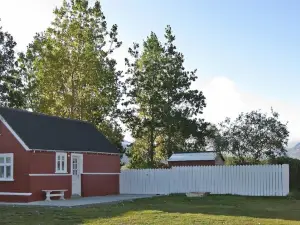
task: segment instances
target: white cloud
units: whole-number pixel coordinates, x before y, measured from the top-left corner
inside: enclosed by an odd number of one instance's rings
[[[233,81],[230,80],[225,77],[215,77],[205,85],[204,85],[202,90],[206,98],[207,106],[204,110],[204,115],[206,119],[212,122],[217,123],[221,121],[226,117],[232,118],[237,116],[239,112],[243,111],[248,107],[243,101],[242,97]]]
[[[17,43],[17,49],[23,51],[30,42],[32,42],[34,36],[36,32],[41,32],[45,30],[50,24],[54,17],[54,14],[52,13],[56,6],[60,6],[62,4],[62,0],[50,0],[52,1],[44,0],[0,0],[0,15],[1,21],[0,23],[4,31],[7,31],[12,34],[14,38]]]
[[[300,108],[298,105],[294,105],[279,101],[271,99],[264,98],[256,95],[252,93],[246,93],[238,89],[237,85],[231,80],[225,77],[214,77],[209,81],[200,86],[199,89],[203,90],[204,94],[207,99],[207,106],[204,110],[203,116],[210,122],[217,123],[225,119],[225,117],[235,118],[240,112],[246,112],[252,110],[260,109],[265,112],[270,112],[271,107],[280,114],[280,119],[284,122],[288,122],[288,128],[290,132],[290,145],[295,144],[293,143],[300,140],[300,134],[299,130],[300,126],[300,121],[299,117],[300,113]],[[197,83],[201,83],[200,79]]]

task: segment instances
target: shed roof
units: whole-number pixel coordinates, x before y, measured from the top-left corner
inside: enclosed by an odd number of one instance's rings
[[[61,117],[50,116],[38,113],[33,113],[29,111],[0,107],[0,114],[8,125],[9,125],[21,140],[27,145],[29,149],[36,150],[48,150],[71,151],[83,152],[84,151],[110,153],[119,153],[117,148],[100,132],[90,123],[77,120],[60,118]]]
[[[167,160],[170,161],[194,161],[211,160],[215,160],[218,154],[214,151],[206,151],[208,152],[204,152],[186,153],[175,153]]]

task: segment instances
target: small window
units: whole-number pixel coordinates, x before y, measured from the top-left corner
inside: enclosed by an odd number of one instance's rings
[[[56,173],[67,173],[67,153],[56,153]]]
[[[0,181],[12,181],[13,179],[13,153],[9,153],[5,154],[0,154]]]

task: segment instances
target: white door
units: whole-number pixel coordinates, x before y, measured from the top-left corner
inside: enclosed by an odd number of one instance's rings
[[[81,155],[77,154],[75,155],[72,154],[71,158],[72,164],[71,163],[72,177],[72,195],[81,195],[81,176],[82,170],[81,172],[82,166],[82,159]]]

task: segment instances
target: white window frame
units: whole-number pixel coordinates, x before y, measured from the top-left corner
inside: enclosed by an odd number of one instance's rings
[[[4,178],[1,178],[0,176],[0,181],[14,181],[14,173],[13,175],[14,167],[14,162],[13,153],[0,153],[0,157],[5,159],[3,163],[0,162],[0,166],[4,166]],[[6,176],[6,172],[7,166],[11,166],[11,172],[10,170],[11,176],[12,177],[8,178]],[[6,159],[8,158],[11,158],[11,162],[10,163],[6,163]]]
[[[55,166],[55,173],[67,173],[67,153],[58,153],[57,151],[56,155]],[[62,168],[62,157],[64,157],[64,168]],[[59,170],[58,167],[58,159],[60,158],[59,162],[60,168]]]

